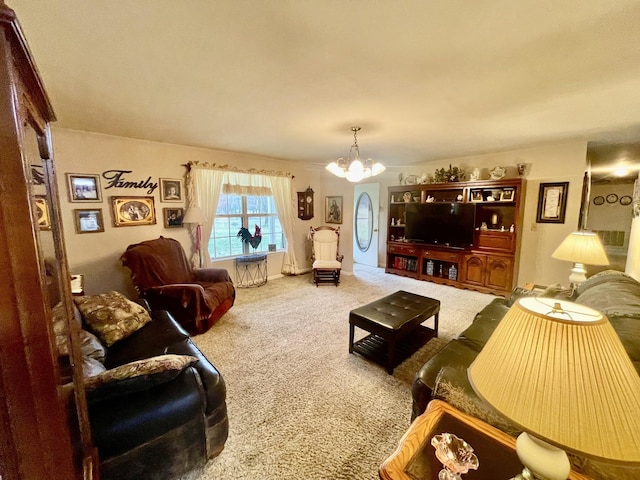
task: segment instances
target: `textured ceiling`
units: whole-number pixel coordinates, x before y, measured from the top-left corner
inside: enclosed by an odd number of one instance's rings
[[[637,141],[640,137],[640,3],[636,0],[502,0],[184,0],[67,0],[61,1],[5,0],[18,15],[62,127],[165,142],[245,152],[321,164],[347,154],[352,140],[351,125],[363,126],[358,138],[362,155],[390,165],[403,165],[572,139],[599,141]]]

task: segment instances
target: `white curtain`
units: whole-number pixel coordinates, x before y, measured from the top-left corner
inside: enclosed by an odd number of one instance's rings
[[[291,178],[287,177],[280,177],[270,176],[273,197],[278,212],[278,216],[284,232],[286,243],[286,250],[283,261],[281,273],[285,274],[294,275],[300,273],[300,269],[295,254],[293,242],[294,236],[294,221],[296,217],[297,200],[294,197]]]
[[[199,206],[203,212],[205,218],[205,222],[202,226],[202,239],[200,245],[200,250],[195,253],[191,264],[200,263],[198,259],[203,258],[203,267],[211,267],[211,260],[208,250],[208,245],[211,234],[225,172],[222,170],[192,166],[189,175],[189,185],[191,193],[189,200],[189,206]],[[192,225],[192,234],[196,227]]]
[[[261,195],[272,195],[278,212],[278,217],[283,229],[286,249],[281,270],[282,274],[299,274],[300,270],[294,251],[294,221],[296,217],[297,202],[294,196],[290,175],[284,175],[279,172],[273,174],[265,172],[242,172],[208,165],[202,166],[195,163],[191,165],[189,177],[189,189],[191,193],[188,206],[200,206],[206,218],[202,231],[202,240],[199,254],[204,258],[204,267],[211,266],[211,261],[208,251],[208,241],[211,235],[215,215],[219,198],[221,192],[228,194]]]

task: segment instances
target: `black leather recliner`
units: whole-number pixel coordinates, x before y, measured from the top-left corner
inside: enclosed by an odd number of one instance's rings
[[[132,389],[131,393],[103,398],[88,396],[90,421],[94,442],[99,454],[102,480],[143,479],[147,480],[175,478],[205,463],[208,458],[215,457],[222,451],[228,435],[228,421],[226,405],[226,388],[222,376],[190,339],[188,334],[167,311],[154,311],[150,322],[128,337],[117,342],[107,349],[105,367],[109,369],[134,361],[165,354],[193,355],[199,361],[186,368],[175,378],[142,390]]]

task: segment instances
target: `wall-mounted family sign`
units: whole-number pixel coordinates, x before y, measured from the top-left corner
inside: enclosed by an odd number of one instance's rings
[[[153,193],[158,186],[158,182],[151,182],[151,175],[145,180],[131,181],[125,178],[124,175],[133,172],[130,170],[117,170],[110,170],[102,172],[102,177],[108,181],[104,189],[114,188],[126,188],[147,189],[146,193],[149,195],[153,194]]]

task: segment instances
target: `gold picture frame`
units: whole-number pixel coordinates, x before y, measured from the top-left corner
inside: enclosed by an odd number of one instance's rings
[[[42,230],[51,230],[51,219],[49,206],[47,198],[45,195],[35,195],[35,204],[37,217],[37,223],[41,231]]]
[[[90,208],[88,209],[74,209],[74,216],[76,232],[78,234],[93,233],[105,232],[102,208]]]
[[[136,196],[112,196],[111,199],[114,227],[150,225],[156,224],[156,217],[155,212],[154,197]]]

